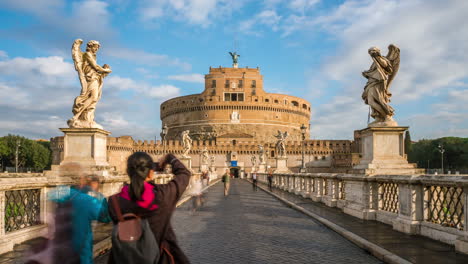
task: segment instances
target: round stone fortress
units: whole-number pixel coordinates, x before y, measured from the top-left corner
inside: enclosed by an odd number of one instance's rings
[[[288,132],[289,136],[288,140],[302,140],[300,128],[303,123],[307,127],[306,140],[309,136],[309,127],[311,106],[309,102],[303,99],[292,96],[265,92],[263,85],[263,78],[259,68],[228,68],[224,67],[210,68],[210,73],[205,75],[205,88],[202,93],[179,97],[168,100],[161,104],[161,114],[162,126],[166,125],[168,129],[166,140],[178,140],[182,131],[189,130],[191,138],[198,140],[230,141],[234,143],[238,141],[247,142],[276,142],[275,136],[278,130]]]

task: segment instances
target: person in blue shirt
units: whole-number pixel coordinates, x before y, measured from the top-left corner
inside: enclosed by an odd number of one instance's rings
[[[108,206],[106,198],[102,194],[97,191],[99,178],[89,177],[88,185],[80,187],[60,186],[48,193],[49,200],[56,202],[59,209],[64,204],[70,209],[64,214],[69,214],[71,221],[71,245],[75,254],[75,258],[79,255],[79,263],[84,264],[93,264],[93,234],[91,225],[92,221],[97,221],[107,223],[111,221],[108,211]],[[67,236],[67,234],[61,234],[60,227],[57,230],[57,225],[61,224],[56,222],[56,230],[55,234],[56,238],[62,236]],[[68,223],[62,223],[66,225]],[[61,263],[67,263],[65,261]]]

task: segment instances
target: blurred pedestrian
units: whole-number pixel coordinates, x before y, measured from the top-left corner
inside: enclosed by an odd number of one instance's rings
[[[273,176],[271,170],[268,174],[267,178],[268,182],[268,184],[270,192],[272,191],[272,186]]]
[[[115,225],[119,225],[119,211],[121,215],[130,214],[134,214],[147,223],[152,233],[159,248],[159,258],[156,263],[163,264],[169,263],[174,264],[180,264],[189,263],[189,260],[178,245],[175,234],[172,228],[170,221],[171,217],[182,194],[189,184],[191,173],[173,154],[169,154],[162,158],[156,167],[152,159],[147,153],[141,152],[135,152],[127,159],[127,173],[130,179],[130,184],[125,185],[118,194],[111,197],[112,202],[109,208],[111,217]],[[154,184],[152,181],[154,170],[163,170],[167,164],[171,164],[174,178],[166,184]],[[111,250],[108,263],[143,263],[132,257],[126,252],[120,252],[113,246]],[[147,248],[144,253],[151,253],[157,251],[157,248]],[[114,201],[119,208],[115,208]]]
[[[224,175],[222,177],[222,181],[224,184],[224,196],[227,196],[229,194],[230,184],[230,179],[231,177],[229,169],[226,169],[226,171]]]
[[[208,171],[204,170],[206,171],[203,171],[201,176],[202,178],[204,187],[207,187],[209,184],[209,175]]]
[[[53,243],[56,248],[54,255],[54,263],[58,263],[63,264],[73,258],[78,258],[81,264],[93,264],[93,235],[91,223],[95,221],[106,223],[110,222],[110,218],[108,214],[108,206],[107,201],[103,195],[98,192],[99,184],[99,178],[92,176],[88,176],[87,179],[92,179],[93,185],[85,185],[80,189],[64,186],[52,190],[48,195],[49,200],[57,202],[55,226],[55,233]],[[76,255],[67,251],[66,246],[71,238],[71,245]]]
[[[257,186],[257,173],[254,171],[252,174],[252,180],[253,190],[256,191],[257,191],[258,187]]]
[[[194,212],[199,209],[198,208],[202,206],[204,201],[203,200],[203,195],[202,191],[203,187],[202,179],[197,179],[193,178],[190,191],[189,190],[189,195],[193,196],[192,197],[192,209],[191,207],[192,212]]]

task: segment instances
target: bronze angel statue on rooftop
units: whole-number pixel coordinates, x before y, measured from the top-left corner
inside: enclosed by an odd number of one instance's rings
[[[80,47],[83,42],[81,39],[76,39],[72,46],[72,57],[74,61],[75,70],[77,71],[81,86],[81,93],[75,99],[72,111],[74,116],[67,122],[70,128],[98,128],[102,129],[102,126],[98,124],[94,121],[95,111],[96,105],[101,97],[102,91],[103,80],[111,71],[109,65],[105,64],[102,67],[97,64],[96,58],[96,54],[100,47],[99,41],[92,40],[87,43],[86,52],[81,52]]]
[[[371,57],[373,62],[369,70],[362,72],[362,75],[368,80],[364,88],[364,92],[362,94],[362,98],[366,104],[370,105],[371,113],[370,115],[376,120],[368,125],[371,126],[396,126],[397,124],[392,117],[394,114],[394,109],[389,105],[392,94],[390,93],[389,88],[398,71],[400,62],[400,49],[391,43],[388,48],[388,52],[387,56],[382,56],[379,49],[376,47],[372,47],[367,51]]]

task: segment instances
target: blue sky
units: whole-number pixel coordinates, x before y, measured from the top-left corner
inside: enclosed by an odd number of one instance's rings
[[[267,91],[303,97],[312,103],[311,137],[317,139],[351,139],[355,129],[366,127],[368,107],[361,101],[361,93],[366,81],[360,74],[372,63],[366,51],[370,46],[379,46],[386,55],[388,44],[393,43],[401,48],[401,61],[400,70],[390,89],[393,94],[392,105],[396,110],[395,118],[400,125],[408,125],[414,139],[454,136],[466,137],[468,133],[468,30],[468,1],[405,0],[348,1],[314,0],[111,0],[107,1],[87,0],[68,1],[62,0],[0,0],[0,135],[12,133],[34,138],[48,138],[60,135],[59,127],[64,127],[71,116],[71,106],[80,89],[70,52],[74,39],[81,38],[85,43],[93,38],[101,42],[97,63],[111,65],[113,72],[105,80],[102,98],[97,107],[96,121],[112,132],[112,136],[131,135],[136,139],[152,139],[160,132],[159,104],[168,98],[202,92],[204,76],[211,66],[231,66],[228,51],[235,49],[240,55],[239,66],[260,67]]]

